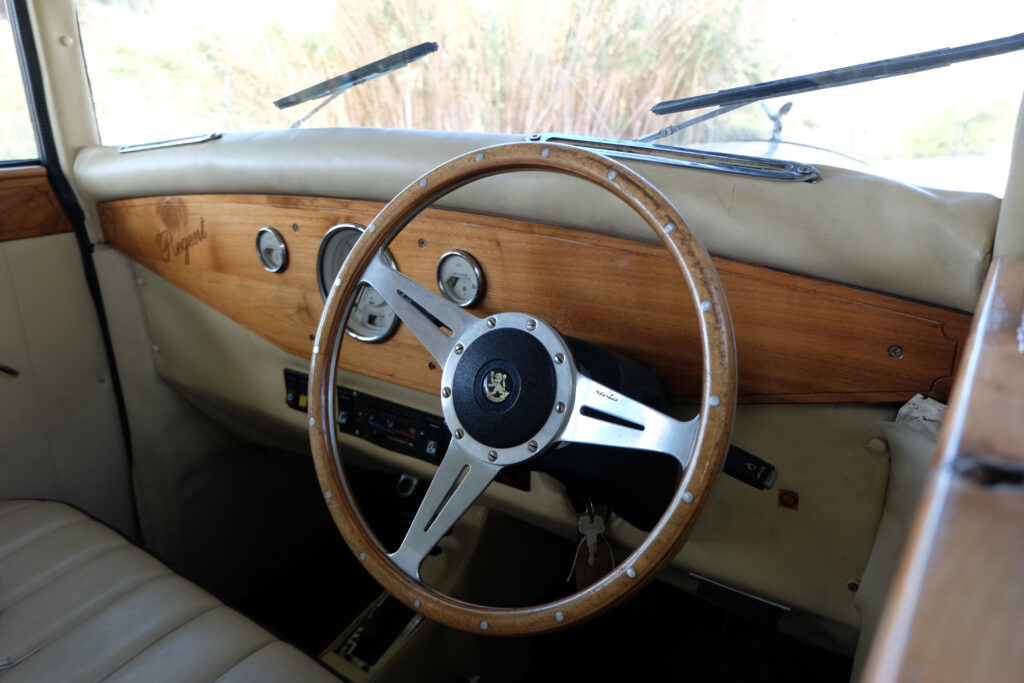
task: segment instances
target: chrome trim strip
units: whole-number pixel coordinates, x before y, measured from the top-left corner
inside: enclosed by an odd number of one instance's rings
[[[769,180],[797,182],[816,182],[822,180],[817,168],[810,165],[792,161],[754,157],[725,153],[713,152],[646,143],[580,136],[548,134],[534,134],[525,138],[531,142],[545,142],[567,144],[586,149],[612,158],[664,164],[689,168],[748,176]]]
[[[144,143],[124,145],[118,147],[117,152],[122,154],[169,147],[174,147],[202,143],[218,139],[222,137],[222,133],[208,133],[208,134]]]

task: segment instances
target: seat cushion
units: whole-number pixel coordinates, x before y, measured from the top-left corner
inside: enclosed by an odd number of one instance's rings
[[[337,677],[315,660],[283,642],[177,574],[115,532],[64,504],[40,501],[0,501],[0,677],[3,683],[49,681],[338,681]]]

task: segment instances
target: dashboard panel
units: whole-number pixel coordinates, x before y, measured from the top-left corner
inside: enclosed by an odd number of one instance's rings
[[[686,296],[678,269],[661,247],[614,237],[491,216],[428,208],[408,225],[388,247],[400,271],[438,292],[438,262],[455,249],[472,255],[486,277],[486,292],[468,309],[477,316],[504,311],[530,311],[561,331],[610,348],[655,369],[676,402],[692,401],[700,380],[699,345],[694,306]],[[734,321],[739,358],[739,400],[746,403],[903,401],[919,393],[944,401],[971,319],[966,314],[731,260],[715,258]],[[344,222],[369,224],[383,205],[375,202],[268,195],[184,195],[111,201],[98,206],[105,235],[110,245],[289,353],[308,358],[323,304],[317,281],[317,252],[329,228]],[[347,369],[421,391],[437,393],[441,374],[409,331],[400,323],[393,335],[378,343],[346,342],[340,364]],[[253,245],[260,228],[273,226],[287,243],[288,267],[269,273]]]

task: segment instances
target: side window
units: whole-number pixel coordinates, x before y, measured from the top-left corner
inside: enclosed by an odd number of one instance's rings
[[[38,158],[38,152],[24,87],[11,24],[6,3],[0,3],[0,104],[0,162],[16,160],[34,160]]]

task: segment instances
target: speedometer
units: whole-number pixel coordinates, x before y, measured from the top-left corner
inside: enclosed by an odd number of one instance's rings
[[[364,285],[356,293],[354,304],[350,313],[346,331],[351,337],[368,342],[384,341],[394,330],[398,321],[397,315],[377,292],[371,287]],[[317,257],[317,278],[321,296],[325,300],[343,264],[365,229],[362,225],[355,223],[342,223],[329,229],[322,240]],[[395,263],[386,251],[385,258],[393,268]]]

